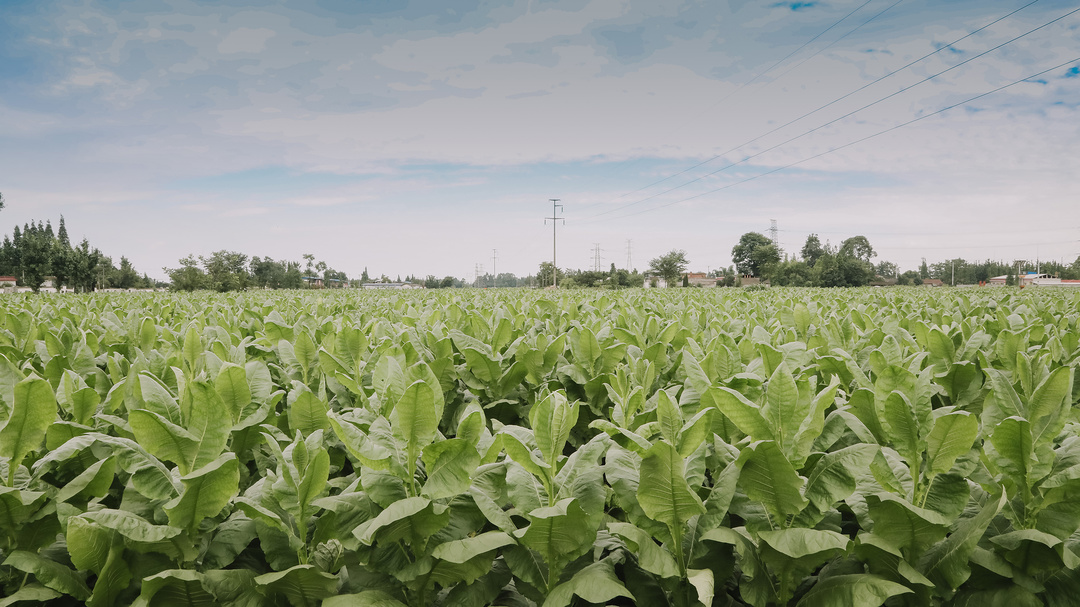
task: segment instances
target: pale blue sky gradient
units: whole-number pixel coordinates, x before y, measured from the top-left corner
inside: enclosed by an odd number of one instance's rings
[[[490,272],[492,249],[498,249],[497,270],[526,275],[551,256],[550,197],[562,198],[568,220],[560,229],[560,266],[590,268],[594,242],[603,249],[603,265],[625,266],[629,239],[636,268],[672,248],[685,248],[695,271],[727,265],[738,235],[778,220],[784,249],[796,253],[810,231],[834,243],[864,233],[884,258],[915,268],[920,258],[1075,259],[1080,252],[1080,63],[1080,12],[849,117],[767,152],[760,152],[918,82],[1077,8],[1076,2],[1043,0],[948,49],[773,134],[764,134],[1025,5],[1026,1],[845,0],[812,2],[451,1],[39,2],[1,0],[0,5],[0,190],[7,199],[0,226],[65,216],[71,233],[157,277],[181,257],[223,249],[296,260],[308,252],[347,273],[472,275],[477,263]],[[864,142],[743,183],[737,183],[816,155],[1063,63],[1034,82],[1027,82]],[[652,187],[643,187],[718,155],[723,157]]]

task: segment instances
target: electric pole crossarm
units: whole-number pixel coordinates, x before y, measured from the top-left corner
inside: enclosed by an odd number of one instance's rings
[[[551,217],[545,218],[545,224],[547,220],[552,220],[553,230],[553,257],[552,261],[553,281],[553,287],[557,287],[557,254],[557,243],[556,228],[559,220],[563,220],[565,225],[565,217],[558,217],[558,210],[564,206],[559,203],[560,199],[551,198],[553,199],[549,199],[553,206],[553,212]]]

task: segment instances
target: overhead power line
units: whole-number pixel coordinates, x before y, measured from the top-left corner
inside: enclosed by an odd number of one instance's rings
[[[841,150],[943,113],[947,111],[1038,77],[1071,64],[1080,62],[1080,56],[1039,72],[953,104],[894,126],[825,151],[753,176],[704,192],[678,200],[652,207],[637,212],[615,217],[620,219],[664,208],[711,194],[767,176]]]
[[[885,101],[986,55],[1076,13],[1080,11],[1079,7],[1054,19],[971,57],[959,63],[927,77],[917,82],[847,113],[779,143],[752,154],[742,159],[663,191],[624,205],[590,216],[595,217],[609,214],[647,201],[687,186],[746,162],[834,124],[851,116]],[[718,158],[742,147],[741,145],[712,159]]]
[[[713,110],[718,107],[728,99],[738,93],[743,89],[759,79],[830,31],[839,25],[874,0],[866,0],[866,1],[817,34],[790,53],[767,68],[759,72],[749,80],[739,85],[736,89],[719,100],[707,109],[700,113],[699,116]],[[620,169],[638,162],[639,160],[630,161],[624,159],[612,172],[616,172]],[[622,195],[619,198],[632,194],[640,190],[635,190]],[[679,127],[684,128],[689,122]],[[865,23],[854,29],[861,28]]]
[[[740,144],[680,171],[667,176],[619,196],[616,200],[635,193],[643,191],[708,164],[806,118],[838,103],[908,68],[950,48],[968,38],[975,35],[1025,9],[1035,4],[1041,0],[1032,1],[972,31],[967,34],[920,57],[870,82],[812,110]],[[891,6],[881,12],[889,10]]]

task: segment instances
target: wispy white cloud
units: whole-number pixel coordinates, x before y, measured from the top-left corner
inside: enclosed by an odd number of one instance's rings
[[[956,227],[989,224],[988,217],[1037,212],[1080,225],[1076,209],[1080,80],[1062,70],[885,135],[805,162],[800,161],[1066,61],[1080,45],[1076,16],[776,149],[768,149],[995,46],[1069,10],[1061,2],[1036,5],[940,54],[776,133],[761,135],[968,33],[1016,7],[1002,2],[906,2],[865,26],[859,25],[890,3],[874,2],[772,71],[764,70],[862,3],[631,3],[624,0],[509,2],[481,9],[466,3],[395,5],[379,13],[363,2],[337,12],[310,5],[205,4],[178,0],[156,10],[150,2],[114,7],[68,2],[38,6],[0,26],[8,45],[0,58],[0,181],[10,222],[59,215],[108,241],[138,243],[137,267],[157,268],[189,252],[231,248],[282,257],[311,251],[364,265],[386,264],[386,272],[466,273],[496,245],[510,270],[527,273],[547,254],[542,201],[562,196],[573,219],[566,229],[567,262],[587,267],[592,240],[603,237],[613,251],[631,237],[642,261],[675,246],[720,265],[740,233],[775,218],[795,230],[873,232],[902,265],[911,265],[918,239],[887,236],[890,231],[917,232],[929,223]],[[472,235],[451,254],[432,254],[432,245],[404,246],[395,224],[427,243],[447,234]],[[258,239],[283,227],[295,237],[277,253]],[[632,195],[622,195],[719,154],[722,158]],[[656,197],[581,224],[572,223],[648,196]],[[794,163],[792,168],[719,191],[725,186]],[[660,192],[698,176],[702,179],[666,194]],[[186,236],[162,239],[163,225]],[[742,165],[706,174],[754,155]]]

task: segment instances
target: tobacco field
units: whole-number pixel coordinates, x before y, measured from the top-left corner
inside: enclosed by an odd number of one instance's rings
[[[0,605],[183,606],[540,606],[597,605],[692,606],[1075,605],[1080,599],[1080,391],[1074,379],[1080,348],[1080,294],[1050,289],[627,290],[623,291],[255,292],[233,295],[130,294],[3,296],[0,307]]]

